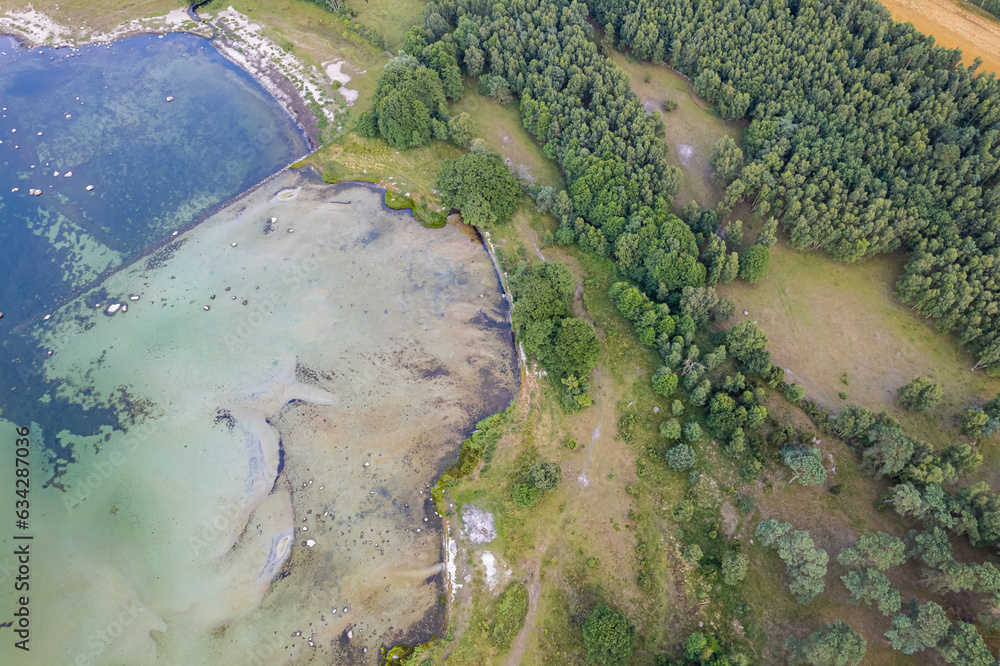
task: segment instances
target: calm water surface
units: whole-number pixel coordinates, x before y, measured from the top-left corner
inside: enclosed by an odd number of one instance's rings
[[[0,629],[0,664],[375,664],[380,646],[422,640],[444,630],[441,523],[429,499],[429,483],[457,457],[458,445],[477,420],[508,405],[518,386],[506,304],[487,253],[458,229],[425,230],[407,214],[386,209],[381,192],[357,185],[334,186],[292,171],[231,199],[305,153],[305,139],[276,102],[204,41],[190,36],[141,37],[78,50],[22,50],[0,38],[0,440],[0,489],[15,477],[15,427],[30,426],[30,520],[22,532],[31,539],[31,653],[16,651],[11,627]],[[0,625],[17,606],[10,577],[15,542],[10,522],[0,526]],[[0,495],[0,520],[13,521],[15,495]]]

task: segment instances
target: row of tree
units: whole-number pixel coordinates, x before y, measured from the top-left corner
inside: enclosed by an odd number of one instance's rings
[[[936,321],[941,330],[956,331],[977,355],[977,366],[1000,372],[1000,284],[995,279],[1000,263],[1000,87],[993,75],[981,75],[962,65],[960,51],[941,48],[911,25],[893,22],[886,7],[873,0],[726,0],[588,0],[594,17],[639,58],[668,63],[693,78],[695,90],[715,103],[724,118],[749,117],[745,151],[749,162],[740,170],[733,150],[716,170],[736,200],[749,199],[759,217],[778,216],[797,247],[821,247],[845,262],[903,247],[910,249],[909,261],[896,289],[900,299]]]
[[[517,331],[525,353],[538,357],[546,369],[563,388],[562,401],[564,407],[571,411],[591,405],[587,378],[596,365],[600,349],[595,329],[589,322],[571,316],[570,307],[575,291],[573,278],[568,267],[558,262],[528,264],[522,260],[507,280],[514,298],[513,328]]]

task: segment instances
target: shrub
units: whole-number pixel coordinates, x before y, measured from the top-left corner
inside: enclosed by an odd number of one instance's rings
[[[509,584],[497,601],[496,617],[490,630],[490,639],[498,647],[507,648],[522,626],[528,610],[528,595],[526,587],[516,581]]]
[[[666,439],[675,440],[681,438],[681,427],[679,422],[675,419],[670,419],[660,424],[660,435]]]
[[[667,451],[665,456],[666,460],[672,469],[682,472],[694,466],[698,460],[694,450],[689,445],[681,444],[671,448]]]
[[[516,505],[527,508],[532,506],[538,501],[540,493],[538,489],[533,485],[524,483],[518,483],[513,486],[512,499]]]
[[[558,487],[562,477],[561,467],[555,463],[539,461],[533,465],[529,471],[528,475],[531,482],[537,490],[544,492],[551,491]]]
[[[635,628],[621,611],[603,604],[599,604],[588,617],[583,628],[584,644],[587,652],[586,656],[587,662],[598,662],[610,666],[625,664],[631,656],[634,649]]]

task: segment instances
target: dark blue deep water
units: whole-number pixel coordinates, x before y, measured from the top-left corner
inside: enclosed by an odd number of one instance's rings
[[[307,152],[306,139],[278,103],[247,74],[221,56],[209,42],[191,35],[140,36],[105,45],[71,49],[22,49],[6,38],[0,44],[0,127],[0,312],[0,335],[43,316],[72,295],[172,233],[192,223]],[[31,188],[43,191],[41,197],[28,194]]]
[[[307,153],[307,139],[276,100],[246,73],[222,57],[209,41],[190,35],[138,36],[102,46],[23,49],[10,38],[0,37],[0,353],[0,415],[17,423],[42,422],[48,449],[56,448],[53,437],[63,427],[77,433],[94,433],[101,424],[115,424],[113,415],[55,399],[40,411],[38,400],[48,389],[40,369],[47,352],[34,344],[36,327],[46,325],[45,316],[127,264],[210,214],[234,197]]]

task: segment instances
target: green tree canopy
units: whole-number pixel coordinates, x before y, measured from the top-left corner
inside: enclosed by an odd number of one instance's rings
[[[822,462],[822,457],[818,447],[804,447],[789,444],[782,448],[781,453],[783,462],[794,474],[793,478],[803,485],[816,485],[821,484],[826,480],[827,472]]]
[[[858,570],[854,570],[841,577],[841,579],[852,596],[849,602],[856,605],[863,601],[870,604],[877,604],[880,612],[887,616],[897,612],[901,606],[901,600],[900,593],[892,585],[887,576],[879,571],[867,567]]]
[[[538,262],[515,272],[510,276],[509,285],[516,304],[513,316],[514,327],[519,330],[530,322],[534,321],[565,317],[570,314],[570,306],[574,293],[574,281],[568,266],[559,262]]]
[[[561,481],[562,477],[562,470],[558,463],[539,461],[530,468],[528,475],[531,482],[539,491],[548,492],[556,489]]]
[[[837,620],[823,625],[820,630],[803,639],[788,638],[785,648],[789,653],[788,663],[793,665],[804,664],[815,666],[856,666],[861,663],[866,653],[867,643],[864,637],[843,621]]]
[[[364,134],[376,127],[384,139],[392,146],[403,148],[421,145],[429,141],[432,135],[432,121],[447,122],[449,118],[446,98],[438,73],[424,66],[413,56],[403,55],[391,60],[380,75],[375,92],[372,97],[372,108],[370,115],[359,119],[359,131]]]
[[[595,328],[588,322],[575,318],[566,318],[561,320],[556,328],[550,344],[539,357],[548,369],[560,375],[574,375],[578,377],[587,377],[596,365],[599,357],[600,347]]]
[[[665,438],[672,440],[680,439],[681,435],[681,427],[679,422],[675,419],[670,419],[660,424],[660,435]]]
[[[950,628],[944,643],[938,646],[938,650],[947,662],[956,666],[995,666],[997,661],[974,624],[959,621]]]
[[[877,424],[865,436],[868,445],[862,455],[862,465],[865,470],[879,478],[884,476],[895,477],[903,470],[912,457],[914,450],[914,443],[898,428]]]
[[[690,564],[698,564],[703,557],[703,552],[701,548],[698,544],[689,544],[684,547],[682,555],[683,560]]]
[[[679,381],[677,375],[672,372],[670,368],[663,366],[659,370],[652,378],[653,388],[657,393],[665,397],[672,395],[676,389]]]
[[[724,135],[714,144],[709,163],[713,170],[711,176],[712,181],[723,187],[727,185],[738,176],[743,167],[743,152],[730,136]]]
[[[465,222],[481,227],[486,227],[509,222],[522,196],[521,188],[502,159],[494,154],[468,153],[458,158],[444,162],[438,175],[437,184],[445,205],[461,209]]]
[[[730,356],[739,361],[741,371],[747,374],[762,376],[770,370],[770,355],[767,349],[768,339],[765,333],[752,321],[742,321],[729,328],[725,336],[725,345]]]
[[[837,557],[837,561],[842,565],[849,568],[869,567],[879,571],[885,571],[894,566],[901,565],[906,561],[905,546],[902,540],[882,532],[862,534],[856,543],[841,550]]]
[[[799,603],[808,604],[825,589],[824,577],[827,570],[828,556],[825,550],[815,548],[815,544],[807,531],[795,531],[790,524],[773,519],[760,522],[755,533],[762,545],[775,547],[780,558],[785,561],[790,580],[787,586]]]
[[[923,411],[930,409],[939,404],[942,398],[942,389],[940,385],[933,383],[928,377],[917,377],[898,389],[898,401],[908,409],[914,411]]]
[[[634,648],[635,628],[625,615],[619,610],[601,603],[589,615],[583,627],[584,644],[587,652],[586,657],[588,662],[605,664],[607,666],[625,664],[631,656]]]
[[[744,251],[739,260],[739,277],[753,284],[757,283],[767,275],[769,271],[770,261],[770,250],[766,245],[760,244],[753,244]]]
[[[724,582],[728,585],[734,585],[741,581],[745,578],[748,569],[749,561],[749,557],[741,552],[727,551],[724,556],[721,564]]]
[[[666,460],[672,469],[679,471],[684,471],[693,467],[697,462],[697,457],[693,448],[684,444],[679,444],[668,450],[665,455]],[[676,423],[676,421],[671,422]]]
[[[700,425],[694,421],[689,421],[684,427],[684,436],[688,441],[693,442],[700,441],[703,435]]]
[[[946,635],[950,627],[950,622],[941,606],[934,602],[928,602],[910,609],[907,613],[896,615],[893,619],[890,629],[884,634],[890,641],[893,648],[907,654],[912,654],[937,645]]]

